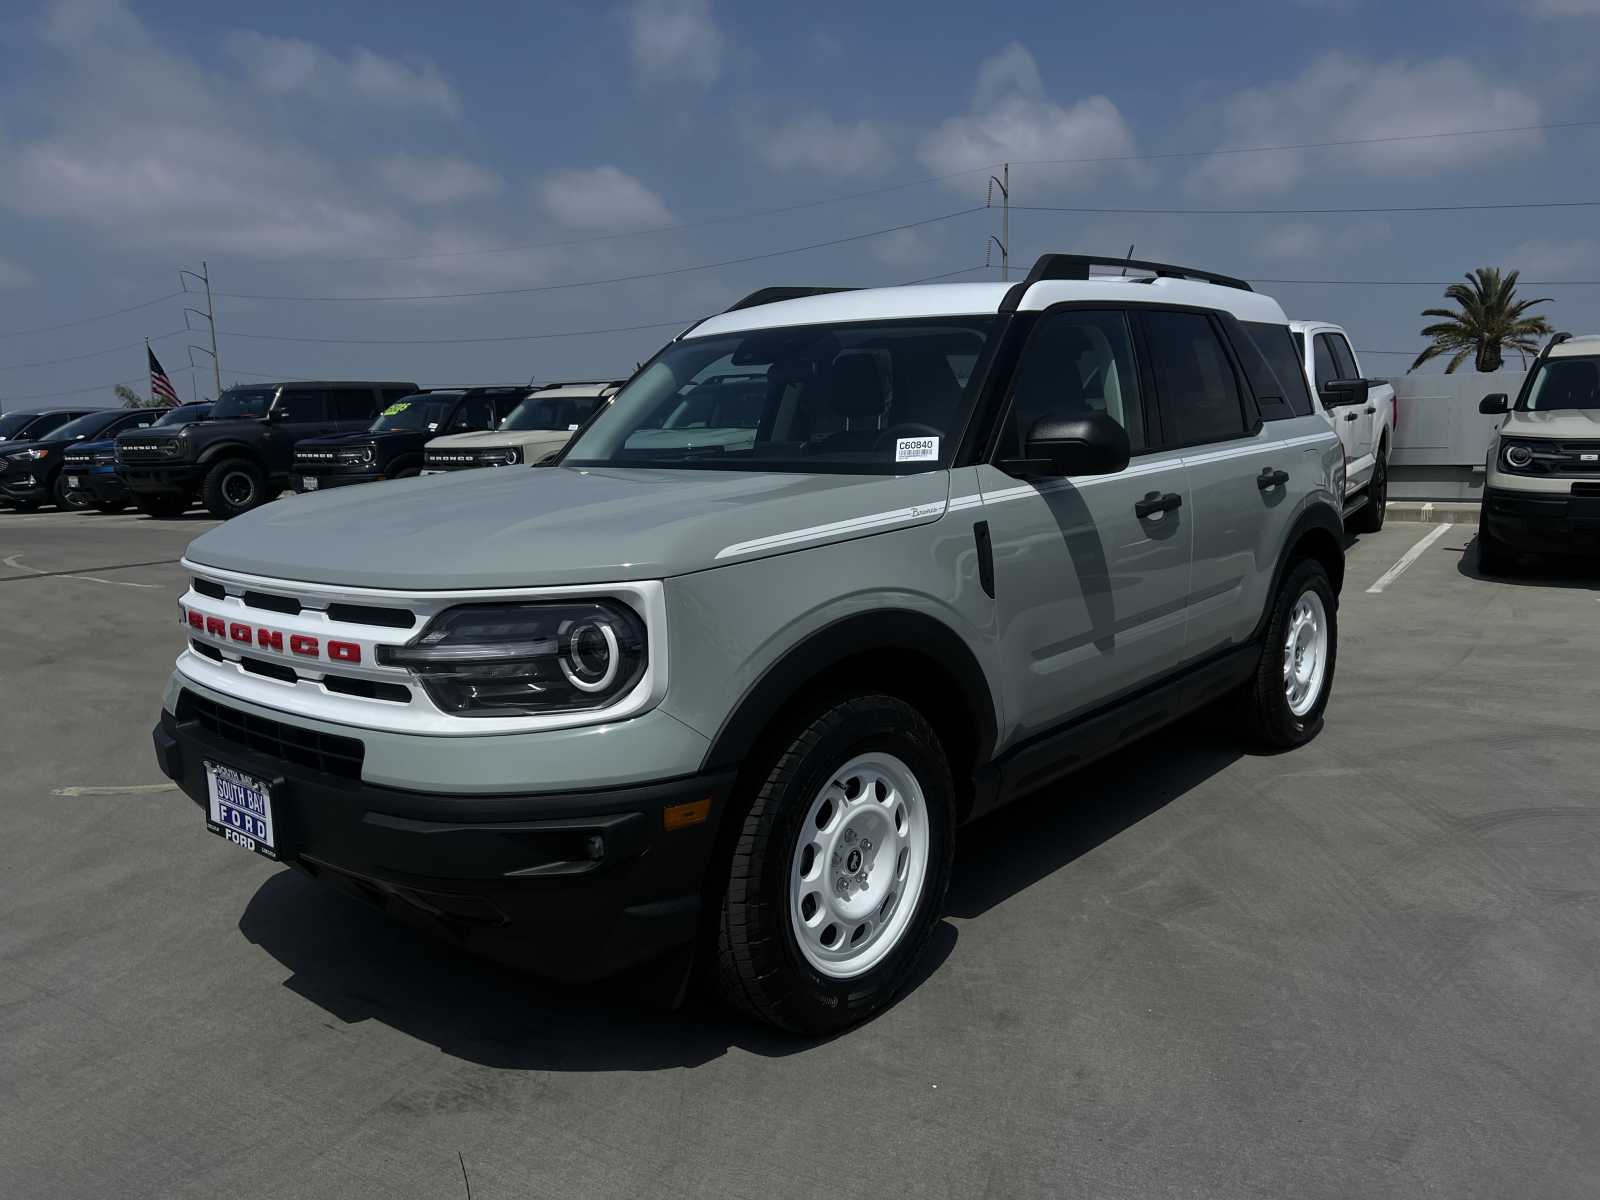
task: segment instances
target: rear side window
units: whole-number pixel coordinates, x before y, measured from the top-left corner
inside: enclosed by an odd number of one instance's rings
[[[325,421],[325,392],[300,389],[283,389],[273,411],[285,414],[277,419],[291,423]]]
[[[1288,327],[1264,322],[1240,322],[1257,354],[1249,354],[1249,347],[1240,347],[1240,354],[1264,420],[1278,420],[1309,415],[1313,411],[1311,397],[1299,355]]]
[[[1143,314],[1142,319],[1155,383],[1165,445],[1178,447],[1245,437],[1246,427],[1238,383],[1229,360],[1209,317],[1199,313],[1153,311]]]
[[[1093,411],[1105,412],[1126,428],[1134,454],[1142,451],[1147,445],[1138,380],[1126,318],[1121,311],[1099,311],[1066,308],[1043,314],[1032,332],[1016,370],[1011,405],[1002,433],[1001,458],[1025,458],[1025,442],[1035,422],[1048,418],[1065,418]]]
[[[370,421],[377,413],[377,394],[374,390],[366,388],[337,389],[331,392],[334,409],[334,419],[341,421]]]

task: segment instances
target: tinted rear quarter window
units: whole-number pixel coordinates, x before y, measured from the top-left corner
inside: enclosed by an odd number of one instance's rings
[[[1240,322],[1258,354],[1253,356],[1242,346],[1241,355],[1264,420],[1279,420],[1294,416],[1309,416],[1313,410],[1310,393],[1302,365],[1302,360],[1287,326],[1263,322]],[[1263,366],[1269,370],[1270,378],[1259,378],[1258,371]],[[1281,403],[1272,403],[1273,396],[1281,398]]]
[[[326,419],[325,412],[325,393],[317,390],[285,388],[280,395],[274,410],[285,414],[277,419],[292,423],[314,422]]]
[[[1246,427],[1239,388],[1233,369],[1210,318],[1200,313],[1154,311],[1141,315],[1154,377],[1165,445],[1178,447],[1244,437]]]

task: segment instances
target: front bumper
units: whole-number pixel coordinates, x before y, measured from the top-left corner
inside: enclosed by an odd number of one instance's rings
[[[322,466],[310,469],[297,465],[291,468],[291,480],[294,491],[298,493],[324,490],[337,487],[381,481],[386,478],[384,474],[375,472],[349,473],[331,471]],[[316,481],[315,487],[308,487],[305,482],[309,479]]]
[[[116,473],[130,492],[145,494],[175,494],[192,495],[203,481],[209,465],[194,462],[142,463],[117,463]]]
[[[27,501],[47,499],[50,494],[49,480],[42,471],[19,470],[13,469],[5,475],[0,477],[0,499]]]
[[[310,770],[258,752],[165,709],[153,735],[158,765],[203,810],[208,800],[204,761],[228,764],[272,783],[274,823],[282,861],[472,950],[557,981],[585,983],[647,966],[693,944],[700,925],[701,898],[732,779],[731,771],[603,790],[474,795],[402,791]],[[710,800],[705,822],[668,831],[664,808]]]
[[[1600,494],[1582,495],[1489,488],[1484,494],[1480,519],[1483,526],[1494,539],[1511,548],[1532,553],[1577,556],[1600,556]]]
[[[80,490],[97,502],[128,501],[129,491],[113,469],[106,467],[79,467],[75,469],[74,464],[68,463],[63,466],[63,474],[70,479],[81,481]]]

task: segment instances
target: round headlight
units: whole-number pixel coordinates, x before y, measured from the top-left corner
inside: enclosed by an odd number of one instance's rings
[[[1531,448],[1525,445],[1512,443],[1506,446],[1504,450],[1504,459],[1509,466],[1519,469],[1523,469],[1529,466],[1533,460],[1533,453]]]
[[[563,651],[559,661],[562,673],[571,685],[585,693],[603,692],[614,682],[621,659],[616,631],[610,623],[602,619],[575,622],[562,633]]]

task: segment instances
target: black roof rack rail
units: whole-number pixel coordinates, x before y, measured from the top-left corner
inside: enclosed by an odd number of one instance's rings
[[[1254,291],[1250,284],[1242,279],[1196,268],[1123,257],[1057,253],[1046,253],[1038,258],[1023,281],[1009,290],[1001,305],[1001,311],[1014,311],[1029,286],[1044,280],[1086,280],[1091,278],[1091,267],[1098,266],[1148,272],[1159,278],[1185,278],[1246,291]]]
[[[754,307],[793,299],[858,290],[853,287],[831,286],[778,286],[759,289],[747,295],[727,308],[723,312],[732,312]]]

